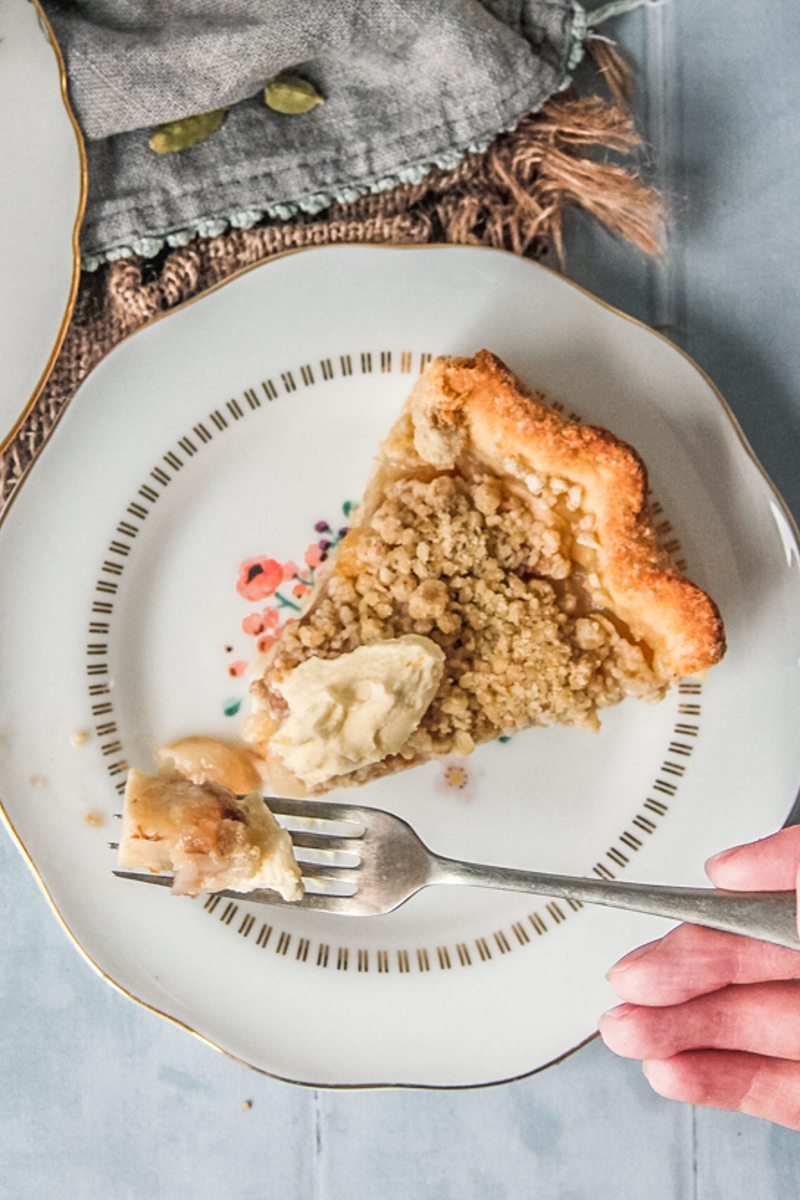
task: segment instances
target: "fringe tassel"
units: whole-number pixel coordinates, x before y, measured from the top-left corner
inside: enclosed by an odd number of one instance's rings
[[[526,118],[513,134],[502,135],[455,187],[445,187],[434,205],[444,240],[489,244],[523,254],[540,254],[549,243],[563,262],[563,217],[568,207],[577,206],[588,211],[613,233],[653,256],[659,252],[663,230],[663,218],[657,194],[624,166],[590,156],[594,150],[628,153],[639,144],[630,119],[623,110],[594,98],[554,100],[536,117]]]
[[[585,50],[610,94],[613,102],[627,113],[633,100],[634,82],[633,71],[619,47],[609,39],[602,35],[590,34],[585,42]]]

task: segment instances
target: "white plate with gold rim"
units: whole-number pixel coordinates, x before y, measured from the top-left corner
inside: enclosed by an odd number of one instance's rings
[[[603,974],[620,954],[665,929],[656,919],[472,889],[429,889],[389,916],[357,920],[221,900],[189,901],[112,878],[115,819],[128,763],[148,768],[155,744],[192,732],[235,734],[255,646],[298,599],[279,568],[291,561],[308,570],[347,519],[343,506],[360,494],[375,449],[428,354],[492,348],[532,385],[633,443],[648,460],[655,494],[692,575],[717,598],[727,624],[730,652],[705,681],[687,680],[657,707],[630,702],[606,713],[602,731],[536,730],[480,748],[465,764],[441,762],[367,786],[358,799],[403,814],[436,851],[465,858],[622,879],[698,883],[709,853],[778,828],[793,805],[800,769],[795,716],[800,698],[797,543],[790,520],[711,385],[691,362],[663,339],[600,303],[548,270],[504,253],[472,248],[401,249],[341,246],[290,254],[246,274],[130,338],[98,366],[75,397],[0,528],[0,673],[6,685],[0,789],[8,821],[74,941],[108,981],[248,1064],[285,1079],[322,1085],[475,1085],[516,1077],[555,1061],[591,1035],[611,996]]]
[[[44,386],[64,336],[80,278],[78,232],[85,198],[86,176],[82,139],[67,99],[65,67],[51,29],[39,6],[29,0],[6,0],[0,7],[0,158],[3,182],[0,188],[0,260],[3,264],[4,284],[0,294],[0,450],[6,445]]]

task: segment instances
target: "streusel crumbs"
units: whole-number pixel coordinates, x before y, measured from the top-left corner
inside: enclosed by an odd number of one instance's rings
[[[534,506],[495,476],[476,471],[466,475],[439,474],[432,479],[401,478],[384,486],[383,500],[366,527],[352,529],[343,542],[324,596],[307,614],[285,627],[278,655],[271,667],[283,673],[310,656],[334,657],[369,642],[415,633],[431,637],[446,653],[446,671],[439,690],[400,755],[411,762],[420,754],[468,754],[476,744],[530,725],[561,723],[597,727],[596,710],[630,695],[660,695],[660,683],[638,645],[592,604],[591,575],[586,575],[587,547],[593,540],[579,514],[579,488],[555,487]],[[362,782],[361,772],[355,772],[346,782]]]

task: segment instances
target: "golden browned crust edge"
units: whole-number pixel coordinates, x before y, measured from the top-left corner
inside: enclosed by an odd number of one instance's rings
[[[724,624],[713,600],[672,565],[657,536],[647,512],[647,472],[638,452],[605,429],[569,420],[547,404],[542,394],[531,393],[502,361],[485,349],[470,358],[437,358],[419,380],[407,404],[407,412],[425,411],[444,432],[462,427],[468,450],[500,475],[508,473],[504,466],[511,458],[525,464],[530,472],[560,477],[583,486],[587,508],[595,517],[601,557],[600,577],[617,613],[631,629],[634,636],[652,648],[657,669],[674,678],[704,671],[722,658],[725,648]]]

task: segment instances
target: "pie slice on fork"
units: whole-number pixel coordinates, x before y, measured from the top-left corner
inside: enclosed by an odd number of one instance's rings
[[[659,543],[648,508],[646,470],[637,453],[607,431],[568,419],[526,388],[495,355],[482,350],[472,358],[439,358],[422,374],[382,447],[353,526],[321,570],[302,614],[284,626],[252,688],[254,711],[245,723],[245,738],[264,758],[273,791],[299,796],[355,784],[447,754],[466,755],[482,742],[534,725],[568,724],[597,729],[599,710],[629,697],[657,701],[678,677],[704,671],[720,659],[725,646],[722,622],[713,601],[676,569]]]
[[[174,772],[151,776],[132,768],[128,773],[118,857],[119,868],[173,874],[172,891],[179,895],[194,895],[229,889],[244,893],[259,889],[274,889],[287,901],[296,901],[303,895],[303,884],[289,834],[278,824],[258,791],[238,796],[229,788],[208,780],[197,783]]]

